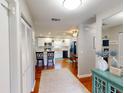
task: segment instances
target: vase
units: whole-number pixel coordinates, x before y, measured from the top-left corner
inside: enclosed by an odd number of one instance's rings
[[[99,57],[97,63],[96,64],[96,68],[101,69],[99,70],[106,71],[108,69],[108,65],[107,62],[102,58],[104,57]]]

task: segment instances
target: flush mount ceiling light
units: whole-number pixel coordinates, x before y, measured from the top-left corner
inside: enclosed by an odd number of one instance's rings
[[[63,4],[65,8],[70,9],[68,10],[73,10],[77,8],[82,4],[82,0],[64,0]]]

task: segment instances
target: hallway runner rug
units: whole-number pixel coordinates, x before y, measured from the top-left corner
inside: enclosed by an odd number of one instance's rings
[[[91,93],[83,86],[85,85],[82,85],[76,77],[67,69],[61,69],[59,70],[44,70],[42,73],[40,83],[39,93]]]

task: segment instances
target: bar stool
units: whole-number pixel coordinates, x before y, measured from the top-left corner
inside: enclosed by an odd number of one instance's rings
[[[47,54],[47,68],[51,62],[52,66],[54,66],[54,51],[48,51]]]
[[[36,52],[37,65],[35,66],[39,67],[39,61],[42,61],[42,65],[44,68],[44,53],[42,52]]]

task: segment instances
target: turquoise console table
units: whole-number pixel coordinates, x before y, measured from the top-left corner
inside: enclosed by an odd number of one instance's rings
[[[120,77],[113,75],[108,71],[102,71],[98,69],[93,69],[92,72],[92,77],[93,75],[92,79],[92,83],[93,85],[92,90],[93,92],[91,93],[123,93],[123,77]]]

